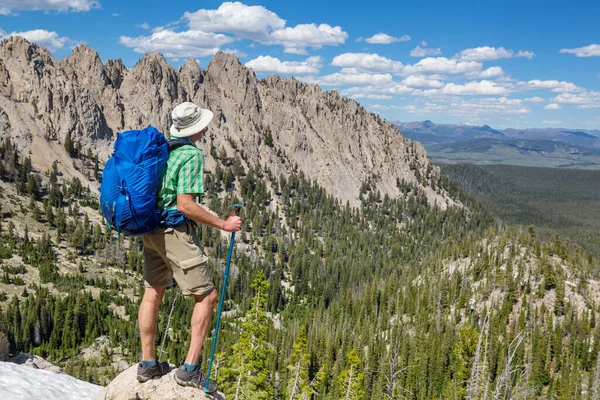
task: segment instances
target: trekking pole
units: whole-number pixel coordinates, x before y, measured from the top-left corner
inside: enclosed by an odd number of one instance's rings
[[[224,275],[224,279],[219,304],[219,308],[218,313],[213,340],[211,353],[209,365],[207,373],[206,385],[204,389],[204,393],[209,393],[209,387],[211,372],[218,336],[222,311],[229,271],[233,250],[235,237],[236,233],[232,231],[230,242],[226,266]],[[234,204],[234,209],[229,216],[230,217],[235,214],[235,215],[239,215],[239,211],[241,210],[242,206],[241,204]]]

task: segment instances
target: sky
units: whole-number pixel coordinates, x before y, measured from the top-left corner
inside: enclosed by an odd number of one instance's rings
[[[223,2],[219,1],[99,0],[0,0],[0,37],[19,35],[47,48],[59,59],[69,55],[77,44],[87,44],[95,49],[103,60],[121,58],[129,69],[147,52],[159,50],[176,68],[192,56],[205,68],[216,51],[233,52],[261,78],[275,74],[319,85],[326,90],[337,90],[388,120],[411,121],[431,120],[438,123],[488,124],[495,128],[560,127],[600,130],[600,2],[592,0],[566,2],[549,0],[489,1],[308,0]]]

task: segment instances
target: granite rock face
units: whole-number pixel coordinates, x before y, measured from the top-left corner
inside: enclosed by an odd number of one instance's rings
[[[60,151],[61,146],[46,146],[44,142],[60,144],[69,138],[98,153],[102,159],[107,158],[117,132],[145,127],[151,124],[167,134],[170,123],[170,110],[182,101],[192,101],[216,113],[204,145],[206,150],[212,146],[232,157],[243,152],[243,165],[266,167],[276,176],[289,174],[293,170],[301,171],[343,202],[358,203],[360,188],[365,183],[391,197],[399,196],[398,180],[419,187],[427,196],[430,202],[444,207],[455,202],[437,186],[439,169],[430,165],[422,146],[405,138],[392,124],[365,110],[361,105],[333,91],[327,92],[317,86],[275,76],[260,80],[232,54],[217,53],[204,71],[192,57],[177,71],[157,52],[147,54],[129,71],[120,60],[102,62],[97,53],[87,45],[78,46],[72,54],[59,62],[45,49],[18,37],[10,37],[0,42],[0,137],[10,134],[22,148],[32,148],[34,165],[38,151],[49,153]],[[207,156],[207,169],[215,168],[215,160]],[[44,164],[52,160],[42,159],[39,163]]]
[[[206,396],[203,391],[195,388],[179,386],[174,379],[175,370],[173,370],[159,379],[155,379],[144,383],[139,383],[136,378],[137,374],[137,365],[134,365],[119,375],[105,388],[94,397],[94,400],[194,400],[210,399],[219,400],[224,400],[225,398],[222,393],[218,393],[213,396]]]

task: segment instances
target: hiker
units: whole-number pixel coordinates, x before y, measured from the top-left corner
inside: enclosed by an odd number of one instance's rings
[[[167,288],[173,285],[174,278],[184,295],[192,296],[195,302],[191,323],[192,333],[190,347],[184,364],[177,369],[175,379],[178,384],[203,389],[206,383],[206,376],[199,366],[198,361],[217,299],[217,294],[209,271],[208,260],[198,239],[194,227],[195,222],[228,232],[235,232],[241,230],[241,219],[237,216],[230,216],[227,220],[223,220],[205,210],[196,203],[195,197],[203,192],[203,180],[204,158],[202,151],[193,144],[201,140],[213,116],[212,112],[190,102],[186,102],[177,106],[172,112],[172,125],[170,129],[171,143],[179,141],[179,146],[171,151],[157,191],[157,204],[163,215],[163,222],[159,228],[143,236],[145,292],[139,309],[138,318],[142,344],[142,360],[138,366],[137,379],[142,382],[164,375],[170,371],[167,362],[157,363],[155,356],[155,342],[157,317],[159,306]],[[210,381],[209,393],[215,392],[218,386]]]

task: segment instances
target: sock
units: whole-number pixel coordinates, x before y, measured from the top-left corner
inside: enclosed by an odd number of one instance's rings
[[[195,371],[198,366],[198,364],[189,364],[184,362],[184,366],[185,366],[187,372],[191,372]]]
[[[142,360],[141,363],[144,366],[148,368],[152,368],[156,366],[157,364],[156,360],[154,359],[152,360]]]

